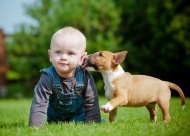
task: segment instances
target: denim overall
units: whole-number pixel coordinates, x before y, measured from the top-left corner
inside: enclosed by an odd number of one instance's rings
[[[76,69],[75,75],[76,79],[76,83],[75,88],[73,88],[72,92],[66,94],[61,91],[64,86],[61,84],[59,76],[53,66],[48,67],[50,68],[46,68],[42,70],[42,71],[46,73],[52,78],[53,82],[53,93],[54,94],[50,95],[48,108],[47,111],[47,119],[48,123],[55,122],[73,122],[71,121],[78,122],[85,122],[86,120],[85,111],[83,105],[83,97],[82,93],[85,89],[85,83],[84,85],[85,79],[85,71],[79,65]]]

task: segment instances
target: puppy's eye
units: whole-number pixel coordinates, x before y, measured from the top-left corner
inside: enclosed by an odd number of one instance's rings
[[[100,51],[99,56],[99,57],[103,57],[102,53]]]

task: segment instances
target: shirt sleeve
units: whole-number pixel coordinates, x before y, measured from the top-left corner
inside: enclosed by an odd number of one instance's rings
[[[86,78],[87,82],[86,91],[84,95],[84,104],[86,115],[87,122],[101,122],[101,118],[99,104],[98,94],[97,91],[93,77],[92,77],[88,71],[86,71]]]
[[[40,78],[40,79],[37,84],[34,90],[34,95],[31,106],[30,111],[29,122],[29,126],[40,127],[44,122],[46,118],[47,108],[47,107],[49,100],[50,95],[52,92],[52,84],[53,84],[52,80],[47,74],[43,73]]]

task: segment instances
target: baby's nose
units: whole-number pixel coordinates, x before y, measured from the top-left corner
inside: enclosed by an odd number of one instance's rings
[[[66,59],[67,57],[67,56],[64,52],[61,56],[61,59]]]

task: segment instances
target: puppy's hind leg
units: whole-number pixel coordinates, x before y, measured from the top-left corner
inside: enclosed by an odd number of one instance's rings
[[[162,101],[158,102],[158,104],[162,111],[163,117],[163,121],[165,122],[169,122],[170,121],[169,108],[169,100],[165,100],[167,101]]]
[[[154,102],[152,103],[151,103],[145,107],[148,109],[150,115],[150,119],[154,121],[155,123],[157,119],[157,110],[155,106],[157,104]]]
[[[116,108],[109,112],[109,120],[110,122],[114,122],[116,120],[117,112],[117,106]]]

